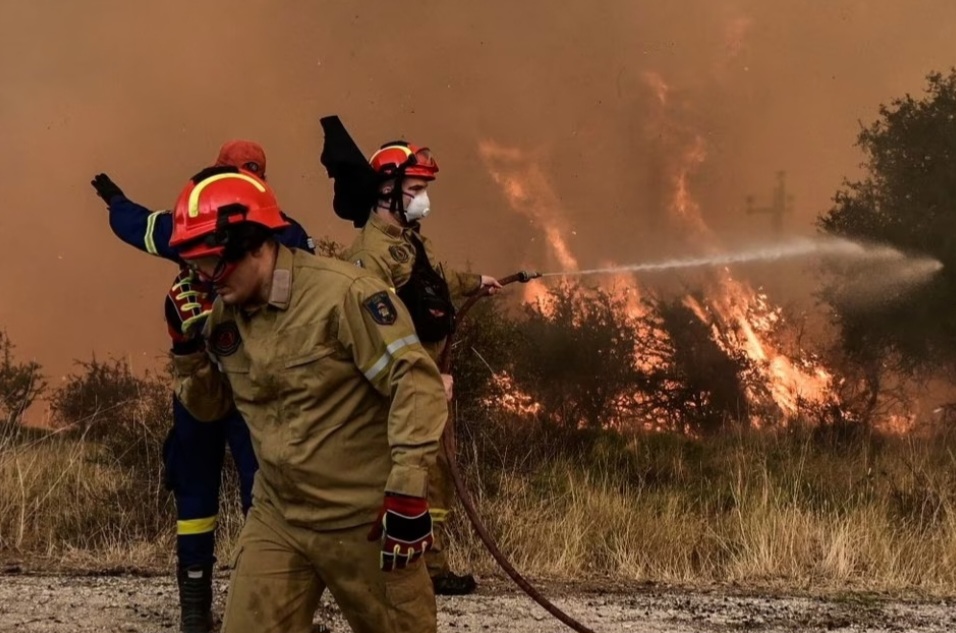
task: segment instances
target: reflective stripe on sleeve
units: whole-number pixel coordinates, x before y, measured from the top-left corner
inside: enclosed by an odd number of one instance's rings
[[[364,374],[369,381],[374,381],[390,364],[394,358],[394,354],[405,347],[419,342],[417,335],[413,334],[397,340],[388,345],[385,352]]]
[[[146,232],[144,238],[144,244],[148,253],[154,255],[158,253],[155,243],[154,235],[156,222],[159,215],[167,211],[158,211],[150,214],[147,219]]]

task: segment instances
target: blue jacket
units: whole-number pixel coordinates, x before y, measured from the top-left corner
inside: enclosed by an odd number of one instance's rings
[[[118,195],[111,198],[108,206],[109,212],[109,223],[113,233],[124,242],[144,252],[164,258],[182,265],[182,261],[174,249],[169,247],[169,241],[172,235],[173,219],[170,211],[153,211],[128,199],[124,196]],[[280,242],[288,247],[298,248],[315,254],[314,241],[300,224],[283,213],[290,226],[278,232],[277,237]]]

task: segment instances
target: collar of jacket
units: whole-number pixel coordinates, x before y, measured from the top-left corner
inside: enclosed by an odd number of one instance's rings
[[[268,305],[272,306],[280,310],[285,310],[289,307],[292,293],[292,274],[294,258],[294,254],[292,250],[282,244],[278,244],[276,261],[273,273]]]
[[[369,215],[368,223],[389,237],[401,237],[406,233],[414,233],[417,235],[421,233],[422,227],[421,222],[413,222],[404,228],[384,221],[377,213],[373,212]]]
[[[404,228],[400,226],[390,223],[381,218],[377,213],[373,212],[370,216],[369,224],[373,227],[384,233],[388,236],[394,238],[401,238],[406,231],[414,231],[413,227]]]

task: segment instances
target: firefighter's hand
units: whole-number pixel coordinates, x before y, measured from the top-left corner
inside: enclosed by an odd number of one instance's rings
[[[177,354],[187,354],[201,349],[202,345],[201,333],[203,323],[212,310],[213,298],[207,285],[200,281],[192,271],[184,269],[177,276],[166,297],[165,306],[165,316],[169,333],[173,344],[173,352]]]
[[[487,289],[487,294],[492,295],[496,294],[503,286],[493,277],[485,275],[481,275],[481,289]]]
[[[432,521],[429,511],[427,500],[423,498],[387,493],[381,510],[368,535],[368,541],[383,540],[380,555],[380,568],[386,572],[404,568],[423,555],[427,549],[433,546],[434,540],[432,528]]]
[[[451,401],[453,397],[453,392],[454,380],[452,375],[446,374],[441,374],[442,379],[445,393],[446,400]]]
[[[114,197],[124,195],[122,191],[104,172],[95,176],[91,183],[97,194],[108,206]]]

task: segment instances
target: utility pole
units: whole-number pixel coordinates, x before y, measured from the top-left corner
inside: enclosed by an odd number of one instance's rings
[[[753,207],[754,196],[746,196],[747,206],[746,211],[748,215],[752,215],[756,214],[767,215],[771,216],[771,224],[774,232],[779,238],[783,229],[783,215],[793,212],[793,196],[786,193],[785,178],[785,171],[777,171],[777,183],[773,190],[772,197],[772,205],[765,207]]]

